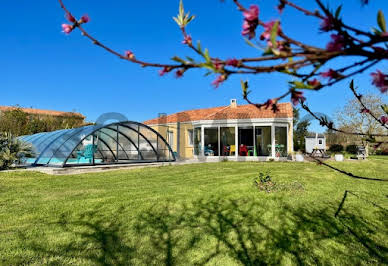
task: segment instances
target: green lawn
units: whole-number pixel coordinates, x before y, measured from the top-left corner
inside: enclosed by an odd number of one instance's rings
[[[127,264],[144,265],[167,264],[251,265],[264,264],[326,264],[344,265],[388,263],[388,183],[354,179],[314,163],[287,163],[273,162],[261,163],[223,162],[108,172],[69,176],[51,176],[39,173],[27,172],[0,173],[0,264],[67,264],[86,265]],[[360,176],[388,179],[388,161],[378,158],[363,162],[347,162],[330,164]],[[259,190],[252,183],[260,171],[265,172],[269,171],[274,181],[285,186],[298,182],[304,188],[292,190],[267,193]],[[350,191],[337,217],[334,217],[346,190]]]

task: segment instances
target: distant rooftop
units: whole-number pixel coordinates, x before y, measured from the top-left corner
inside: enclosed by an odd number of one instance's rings
[[[305,137],[308,138],[316,138],[316,133],[310,133]],[[324,134],[319,133],[318,136],[318,138],[325,138]]]
[[[60,117],[65,117],[74,116],[85,119],[85,115],[84,117],[82,114],[75,112],[67,112],[50,110],[46,110],[30,108],[17,107],[7,106],[0,106],[0,112],[3,111],[10,111],[19,109],[28,114],[39,115],[53,116]]]

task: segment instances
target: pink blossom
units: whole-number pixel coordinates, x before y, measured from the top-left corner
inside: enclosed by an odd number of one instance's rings
[[[243,12],[243,17],[244,15],[245,20],[249,21],[253,21],[258,20],[259,12],[259,7],[256,5],[251,5],[249,9]]]
[[[250,39],[254,38],[256,36],[256,32],[255,32],[259,22],[258,18],[259,14],[259,7],[256,5],[251,5],[249,9],[243,12],[244,19],[243,26],[242,35],[246,36]]]
[[[263,105],[265,106],[265,109],[267,109],[274,104],[274,101],[272,99],[268,99]]]
[[[329,78],[329,80],[336,79],[340,77],[340,74],[336,71],[332,69],[327,70],[329,71],[323,72],[322,71],[321,76],[324,78]]]
[[[133,52],[131,51],[125,51],[125,57],[129,59],[134,59],[134,57],[135,57]]]
[[[384,93],[388,91],[388,76],[380,71],[380,70],[375,71],[377,72],[371,73],[372,79],[372,84],[379,88],[382,93]]]
[[[66,13],[66,15],[65,16],[68,21],[73,23],[76,22],[76,19],[73,17],[71,13]]]
[[[326,32],[330,31],[334,29],[334,18],[331,16],[327,16],[329,17],[325,17],[322,21],[320,25],[320,30],[324,32]]]
[[[234,58],[233,59],[229,59],[225,61],[226,65],[236,67],[238,67],[239,63],[239,60],[238,60]]]
[[[261,34],[260,39],[263,40],[269,40],[271,35],[272,29],[276,22],[277,21],[271,21],[267,23],[264,23],[264,32]],[[279,21],[277,34],[280,34],[281,30],[280,23]]]
[[[314,80],[309,80],[308,83],[308,85],[315,87],[319,86],[320,85],[321,85],[320,81],[316,80],[318,79],[312,79]]]
[[[185,39],[181,42],[184,44],[191,45],[192,43],[192,37],[189,35],[187,35],[183,38]]]
[[[381,116],[380,120],[382,123],[383,124],[387,124],[388,122],[388,117],[386,116]]]
[[[223,63],[220,59],[216,58],[212,60],[213,64],[214,65],[216,70],[222,70],[223,68]]]
[[[294,106],[298,105],[300,101],[303,102],[307,99],[303,96],[303,92],[299,91],[294,91],[296,90],[292,91],[291,96],[291,100]]]
[[[177,78],[181,78],[183,76],[184,72],[184,70],[182,69],[178,69],[175,73],[175,77]]]
[[[159,75],[162,76],[163,76],[167,73],[171,71],[171,68],[166,66],[162,69],[160,70],[159,71]]]
[[[67,24],[62,24],[62,29],[64,33],[69,34],[72,32],[73,28],[71,25]]]
[[[81,19],[82,23],[88,23],[90,21],[90,17],[86,14],[82,16]]]
[[[216,88],[217,88],[226,80],[226,76],[225,75],[221,75],[217,77],[212,83],[212,85]]]
[[[342,35],[332,34],[331,37],[331,41],[327,44],[326,49],[327,51],[332,52],[337,51],[341,51],[345,45],[345,41]]]
[[[366,108],[362,108],[360,111],[360,113],[370,113],[370,110]]]

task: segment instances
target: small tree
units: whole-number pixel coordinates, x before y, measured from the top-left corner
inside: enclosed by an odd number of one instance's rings
[[[294,150],[297,151],[301,150],[304,151],[305,149],[305,138],[308,133],[308,128],[310,124],[310,122],[306,120],[302,121],[298,120],[300,119],[300,113],[299,109],[295,108],[294,109],[294,135],[293,133]]]
[[[0,133],[0,170],[4,170],[9,168],[13,164],[20,161],[23,158],[33,156],[34,154],[32,147],[28,144],[19,140],[9,133]]]

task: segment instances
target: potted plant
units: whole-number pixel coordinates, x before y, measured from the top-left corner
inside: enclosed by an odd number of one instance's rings
[[[303,162],[304,161],[304,157],[302,153],[303,152],[297,151],[299,152],[296,152],[295,156],[295,160],[298,162]]]

